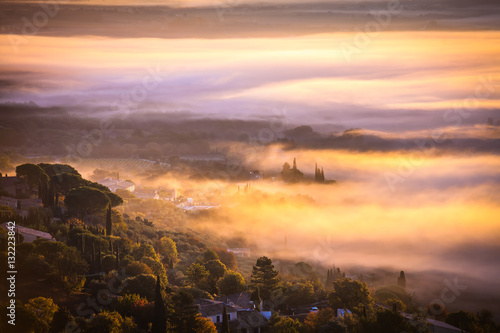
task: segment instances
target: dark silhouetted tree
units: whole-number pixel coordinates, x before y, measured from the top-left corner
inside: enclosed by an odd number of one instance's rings
[[[165,333],[166,329],[166,325],[167,317],[165,305],[163,299],[161,292],[161,284],[159,274],[157,276],[155,296],[154,319],[152,323],[152,333]]]
[[[227,309],[225,305],[224,304],[223,311],[223,315],[221,329],[221,333],[229,333],[230,331],[229,322],[228,318]]]
[[[406,280],[404,271],[402,271],[401,270],[400,275],[398,279],[398,286],[399,286],[403,288],[407,287],[406,286]]]
[[[297,167],[296,163],[296,159],[294,157],[293,166],[291,169],[289,163],[285,162],[282,169],[281,174],[283,181],[287,182],[288,183],[295,183],[300,182],[303,178],[303,174]]]
[[[253,290],[253,298],[255,299],[258,290],[260,290],[260,297],[263,301],[270,300],[272,292],[276,289],[279,281],[277,277],[278,273],[275,269],[271,259],[264,256],[258,259],[255,266],[253,266],[251,278],[251,286]]]

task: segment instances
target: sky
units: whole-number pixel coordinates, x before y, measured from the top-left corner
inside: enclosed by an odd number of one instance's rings
[[[0,102],[34,102],[41,106],[85,107],[87,113],[98,110],[136,112],[172,112],[187,111],[211,117],[252,119],[285,109],[290,123],[301,123],[305,114],[311,124],[340,124],[346,128],[360,128],[392,132],[455,125],[457,113],[462,125],[486,124],[488,118],[499,119],[500,87],[500,49],[498,24],[491,22],[492,4],[484,3],[462,11],[451,3],[397,2],[394,10],[386,2],[348,3],[339,2],[288,4],[272,7],[270,3],[246,6],[243,2],[224,2],[224,6],[208,1],[178,3],[179,8],[162,6],[156,12],[144,4],[139,7],[124,6],[119,2],[93,2],[80,6],[66,3],[45,11],[38,4],[1,3],[17,16],[5,16],[4,34],[0,35]],[[467,117],[456,110],[466,108]],[[143,81],[153,79],[146,88]]]

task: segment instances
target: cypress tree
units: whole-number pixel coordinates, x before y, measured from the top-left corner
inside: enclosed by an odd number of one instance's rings
[[[226,305],[224,305],[223,312],[222,324],[221,329],[221,333],[229,333],[230,331],[229,322],[228,318]]]
[[[154,317],[152,324],[152,328],[151,333],[165,333],[166,329],[166,323],[167,317],[166,310],[161,293],[161,287],[160,278],[158,274],[157,277],[155,294]]]
[[[401,270],[400,275],[398,279],[398,286],[399,286],[405,289],[406,285],[406,280],[404,271],[402,271]]]
[[[98,245],[98,262],[97,260],[98,268],[98,272],[101,272],[102,263],[101,258],[101,248],[99,243]]]
[[[95,252],[96,252],[95,249],[95,243],[96,242],[92,241],[92,252],[91,259],[92,263],[91,268],[93,270],[95,270],[96,267],[95,262],[96,257]]]
[[[111,236],[112,234],[112,228],[111,211],[111,204],[109,204],[107,213],[106,218],[106,235]]]
[[[117,272],[119,268],[119,248],[120,247],[116,246],[116,268]]]

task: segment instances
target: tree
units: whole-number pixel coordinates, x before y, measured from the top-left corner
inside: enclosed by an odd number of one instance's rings
[[[304,321],[304,323],[307,332],[315,333],[319,331],[321,327],[327,325],[329,321],[335,318],[335,314],[334,310],[330,308],[321,309],[317,312],[310,312]]]
[[[65,164],[59,164],[57,163],[53,164],[45,163],[41,163],[37,165],[42,168],[47,175],[52,178],[53,177],[61,174],[64,173],[72,174],[80,176],[80,174],[76,169],[69,165]]]
[[[211,249],[208,249],[204,252],[203,257],[203,261],[206,262],[213,260],[219,260],[219,257],[215,251]]]
[[[132,262],[126,266],[125,271],[125,273],[129,276],[137,276],[143,274],[153,274],[153,270],[146,264],[141,262],[135,261],[136,262]]]
[[[179,333],[184,333],[197,332],[197,319],[199,315],[198,308],[193,304],[194,300],[192,295],[181,289],[180,291],[172,295],[169,303],[169,315],[168,315],[171,331]]]
[[[238,267],[236,257],[234,253],[232,252],[227,251],[227,249],[223,248],[216,248],[214,249],[217,254],[220,261],[224,264],[225,264],[228,269],[232,270],[236,270]]]
[[[162,263],[155,259],[150,257],[142,257],[141,262],[145,264],[152,270],[155,275],[159,275],[160,276],[164,279],[166,278],[164,266],[163,267]]]
[[[29,300],[25,306],[28,310],[32,312],[40,319],[48,325],[52,322],[54,315],[59,308],[53,301],[51,298],[38,297]]]
[[[275,269],[271,259],[264,256],[257,259],[256,266],[253,266],[251,278],[251,286],[254,292],[254,296],[257,290],[261,291],[260,292],[260,296],[262,300],[270,300],[272,292],[276,289],[279,281],[277,277],[278,273]]]
[[[163,299],[161,292],[161,284],[159,274],[157,276],[155,295],[154,319],[152,325],[152,333],[165,333],[167,325],[166,323],[167,317],[165,305]]]
[[[227,309],[225,305],[224,304],[222,318],[221,333],[230,333],[229,321],[228,318]]]
[[[164,258],[164,262],[166,262],[170,263],[170,261],[175,262],[177,261],[177,254],[178,256],[176,244],[171,238],[165,236],[160,239],[159,246],[159,252]]]
[[[293,284],[287,286],[285,293],[287,296],[286,303],[292,306],[302,305],[314,302],[315,297],[314,286],[309,280],[305,282],[300,282]]]
[[[108,190],[109,191],[103,191],[108,197],[110,201],[111,205],[111,207],[115,207],[123,204],[123,199],[118,195]]]
[[[107,236],[111,236],[112,234],[112,227],[111,210],[111,204],[109,204],[106,216],[106,234]]]
[[[68,246],[60,242],[53,242],[40,239],[33,242],[36,246],[34,252],[44,257],[46,261],[51,267],[51,271],[50,275],[54,278],[55,282],[62,284],[68,294],[81,290],[85,281],[85,277],[84,275],[88,270],[88,265],[86,261],[82,259],[76,248]]]
[[[84,182],[81,176],[78,174],[63,172],[65,173],[58,174],[51,177],[51,181],[54,185],[54,189],[56,193],[66,194],[72,189],[84,186]]]
[[[224,264],[219,261],[221,260],[211,260],[207,262],[204,265],[209,274],[207,278],[207,288],[206,290],[212,293],[216,293],[217,291],[216,285],[218,280],[224,276],[224,275],[227,271],[227,269]]]
[[[96,332],[119,333],[128,333],[132,332],[137,327],[130,318],[123,318],[119,313],[115,311],[111,312],[103,311],[95,316],[91,319],[85,332],[91,333]]]
[[[204,317],[198,316],[196,319],[196,325],[197,329],[196,332],[199,333],[217,333],[217,330],[215,324],[209,319]]]
[[[370,294],[366,283],[348,278],[344,278],[333,282],[334,291],[329,296],[329,303],[333,309],[344,308],[352,310],[357,315],[362,315],[364,308],[371,308],[373,304],[373,300]]]
[[[296,159],[294,157],[293,163],[293,167],[291,168],[289,164],[286,162],[284,164],[281,173],[283,180],[288,183],[295,183],[300,182],[303,178],[303,174],[297,167],[296,163]]]
[[[498,332],[500,328],[499,326],[498,328],[493,318],[493,313],[489,310],[485,309],[481,309],[476,315],[477,319],[478,317],[478,322],[479,326],[483,329],[484,333],[489,333]]]
[[[224,275],[217,283],[217,288],[220,294],[225,295],[229,295],[245,291],[246,287],[245,282],[243,277],[240,273],[233,271],[227,271]]]
[[[269,330],[273,333],[299,333],[303,331],[303,326],[298,320],[294,320],[288,317],[279,316],[279,312],[274,312],[271,317],[268,323]]]
[[[139,246],[135,245],[135,246],[132,251],[132,255],[136,260],[140,260],[144,257],[150,257],[154,259],[158,259],[156,252],[152,244],[148,243],[141,243]]]
[[[88,187],[81,187],[79,188],[70,190],[66,196],[64,202],[70,211],[77,214],[87,214],[98,213],[104,211],[110,204],[110,200],[106,194],[102,191],[94,188]]]
[[[43,186],[48,184],[49,178],[42,168],[34,164],[26,163],[16,167],[16,176],[25,180],[32,189],[32,190],[36,189],[39,185]]]
[[[49,333],[57,333],[64,332],[65,329],[67,324],[72,318],[72,317],[68,308],[66,307],[59,307],[59,308],[55,313],[53,317],[52,321],[50,325]]]
[[[388,310],[383,310],[376,313],[375,320],[369,319],[364,319],[360,320],[360,333],[393,333],[408,332],[412,333],[423,332],[429,332],[426,326],[421,328],[411,325],[403,316],[396,311]]]
[[[479,321],[477,317],[472,313],[464,311],[460,311],[458,312],[450,313],[446,319],[446,323],[454,326],[466,332],[475,333],[482,332],[479,327]]]
[[[205,266],[199,263],[194,263],[190,265],[190,266],[186,271],[186,275],[189,281],[198,288],[202,288],[205,283],[205,279],[209,276],[209,272],[206,270]]]
[[[347,333],[349,332],[347,326],[342,323],[338,320],[330,320],[329,322],[319,328],[318,332],[321,333]]]
[[[398,278],[398,286],[399,286],[404,289],[405,287],[406,289],[406,280],[404,271],[402,271],[401,270],[400,275]]]
[[[123,292],[125,294],[137,294],[149,300],[149,301],[153,301],[155,296],[156,283],[156,279],[153,275],[149,274],[142,274],[137,276],[133,277],[126,278],[123,283],[124,283],[124,287]]]

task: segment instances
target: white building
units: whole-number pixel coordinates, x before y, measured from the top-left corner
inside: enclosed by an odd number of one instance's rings
[[[135,190],[135,184],[129,181],[118,179],[111,177],[107,177],[96,182],[107,187],[113,192],[116,192],[117,189],[127,190],[131,192],[132,194]]]
[[[200,299],[197,303],[200,310],[201,315],[211,320],[215,324],[223,322],[223,310],[225,305],[223,302],[205,299]],[[228,321],[231,321],[237,319],[237,309],[230,306],[226,306],[226,309],[228,317]]]

